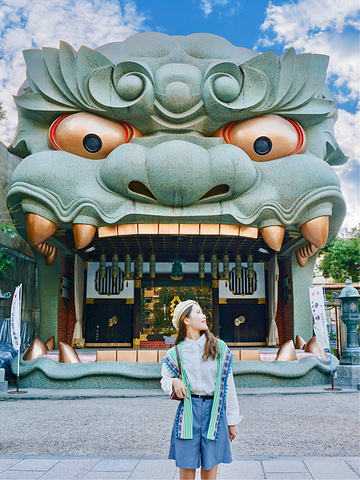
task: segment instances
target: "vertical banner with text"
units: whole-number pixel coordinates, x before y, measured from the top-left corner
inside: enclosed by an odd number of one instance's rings
[[[11,307],[11,331],[12,343],[15,349],[18,351],[20,350],[21,338],[21,306],[22,288],[22,284],[16,287],[13,297]]]
[[[323,349],[329,349],[329,341],[327,325],[325,303],[324,299],[323,286],[318,286],[316,287],[309,287],[310,301],[311,308],[314,320],[314,332],[317,338],[318,342]]]

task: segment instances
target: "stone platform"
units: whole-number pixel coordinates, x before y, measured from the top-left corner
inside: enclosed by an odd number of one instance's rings
[[[46,358],[38,358],[24,362],[21,355],[20,366],[20,388],[95,388],[104,389],[135,388],[151,389],[158,388],[161,376],[161,362],[117,362],[113,361],[103,362],[84,362],[72,364],[62,363]],[[311,355],[296,361],[285,362],[271,361],[233,361],[233,372],[236,387],[284,387],[321,385],[330,383],[330,361],[321,360]],[[333,355],[332,360],[333,369],[335,372],[339,362]],[[17,366],[17,356],[12,361],[12,369],[15,373]]]

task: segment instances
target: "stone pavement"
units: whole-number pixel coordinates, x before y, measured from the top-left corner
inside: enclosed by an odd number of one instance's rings
[[[90,479],[95,480],[109,479],[168,480],[179,478],[179,471],[176,467],[174,461],[161,458],[146,458],[90,457],[24,456],[0,455],[0,479],[31,480],[35,479],[50,480]],[[351,480],[360,478],[360,458],[349,457],[234,457],[233,464],[221,464],[218,470],[218,479],[225,480]],[[200,478],[198,469],[196,478]]]
[[[44,399],[64,400],[68,399],[103,398],[122,398],[145,397],[168,397],[161,389],[41,389],[20,387],[20,391],[26,391],[26,393],[20,394],[10,394],[6,391],[0,391],[0,400],[18,400],[25,399],[29,400]],[[336,394],[355,393],[356,389],[343,388],[337,392],[332,392],[324,389],[332,386],[330,385],[318,385],[320,386],[298,387],[281,387],[247,388],[236,388],[238,396],[248,396],[255,395],[257,396],[282,395],[323,394],[332,395]],[[15,391],[16,387],[12,384],[10,384],[7,391]]]

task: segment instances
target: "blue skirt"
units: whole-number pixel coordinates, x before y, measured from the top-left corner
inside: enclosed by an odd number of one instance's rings
[[[176,438],[176,416],[172,432],[169,456],[168,458],[176,461],[176,466],[180,468],[191,469],[195,469],[201,466],[206,470],[209,470],[216,465],[220,463],[232,463],[230,444],[228,427],[225,410],[220,422],[218,439],[216,441],[207,439],[207,434],[213,401],[212,399],[205,399],[192,398],[193,424],[193,439],[189,439],[185,440]]]

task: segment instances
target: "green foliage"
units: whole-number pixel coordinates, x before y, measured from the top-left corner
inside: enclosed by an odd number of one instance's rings
[[[11,269],[14,267],[14,263],[13,259],[7,257],[7,250],[5,247],[1,247],[0,250],[0,275],[1,275],[6,271]],[[14,238],[17,236],[14,225],[12,224],[13,225],[0,224],[0,231],[4,232],[10,236],[10,238]]]
[[[7,257],[7,250],[5,247],[1,247],[0,250],[0,275],[1,275],[6,271],[11,269],[14,267],[14,263],[13,259]]]
[[[344,282],[348,277],[354,282],[359,282],[360,264],[360,249],[359,226],[343,232],[342,237],[337,237],[328,245],[323,250],[324,255],[319,265],[319,269],[322,271],[324,278],[332,278],[337,282]]]

